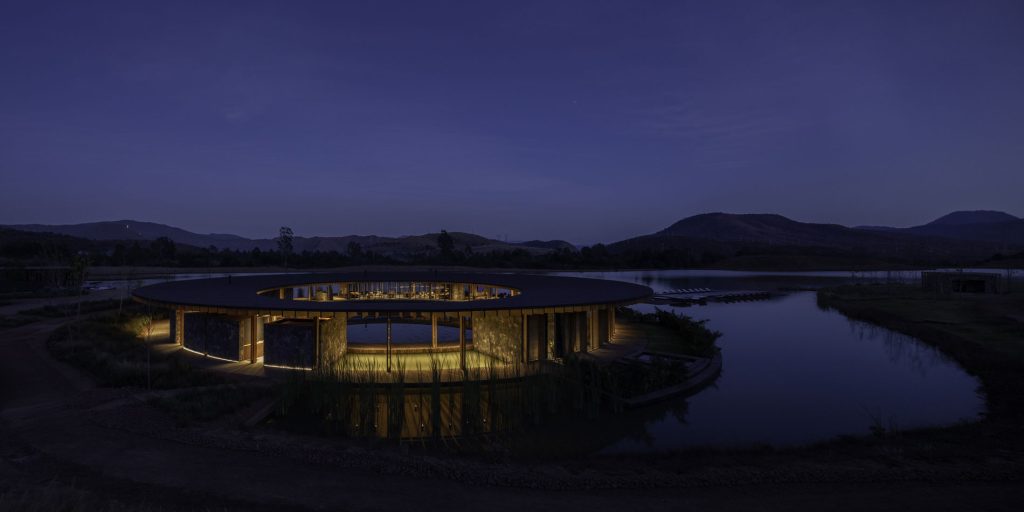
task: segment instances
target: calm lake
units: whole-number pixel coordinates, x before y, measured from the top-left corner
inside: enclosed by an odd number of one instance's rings
[[[977,418],[984,410],[984,398],[978,395],[979,382],[936,350],[911,337],[849,319],[839,313],[818,308],[814,291],[795,291],[773,300],[675,308],[661,306],[701,320],[707,319],[709,328],[722,332],[723,371],[714,385],[691,397],[664,405],[660,414],[636,413],[642,420],[628,429],[629,433],[603,447],[604,452],[658,451],[703,445],[730,446],[769,444],[780,446],[810,443],[845,435],[866,435],[873,425],[901,428],[944,425]],[[658,291],[698,288],[739,291],[775,291],[781,288],[813,287],[844,282],[917,278],[917,273],[884,273],[815,272],[789,274],[716,271],[669,270],[656,271],[598,272],[559,274],[643,283]],[[653,311],[654,305],[636,305],[636,310]]]

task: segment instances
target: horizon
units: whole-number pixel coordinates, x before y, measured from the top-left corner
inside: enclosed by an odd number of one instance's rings
[[[492,235],[456,229],[440,228],[436,230],[414,233],[395,234],[363,233],[305,234],[295,230],[295,237],[299,238],[366,237],[375,236],[397,238],[422,236],[435,234],[445,231],[451,233],[462,233],[481,236],[489,239],[511,243],[518,243],[532,241],[561,241],[570,243],[578,247],[591,246],[598,244],[610,244],[636,237],[652,234],[667,228],[675,223],[695,216],[721,214],[738,216],[755,215],[782,215],[769,212],[753,213],[740,213],[715,211],[699,213],[678,219],[649,232],[635,234],[621,239],[613,240],[602,240],[590,242],[580,242],[567,238],[546,238],[528,237],[520,239],[513,239],[502,234]],[[270,236],[249,236],[223,231],[214,231],[206,232],[194,230],[182,225],[129,218],[118,219],[47,224],[41,223],[3,223],[0,227],[23,225],[50,225],[54,226],[105,223],[129,222],[158,224],[187,231],[199,235],[218,235],[239,236],[246,239],[259,240],[274,239],[280,226],[274,229]],[[924,225],[948,215],[960,213],[998,213],[1007,214],[1024,221],[1024,218],[1013,213],[999,210],[982,210],[957,210],[945,213],[927,221],[908,226],[876,225],[859,224],[855,225],[839,225],[849,228],[907,228]],[[834,224],[790,218],[783,216],[789,220],[801,223],[818,224]]]
[[[0,217],[5,224],[71,224],[126,215],[199,233],[230,233],[251,238],[271,237],[282,224],[307,237],[359,233],[398,236],[446,229],[511,240],[560,239],[579,244],[603,243],[657,231],[680,219],[707,211],[772,212],[800,222],[904,227],[922,224],[952,211],[986,209],[1018,213],[1023,176],[1024,91],[1024,5],[1017,2],[934,2],[770,5],[757,3],[548,4],[417,6],[384,4],[286,6],[248,3],[155,6],[64,3],[57,9],[35,3],[5,6],[0,21],[2,88],[0,99],[0,167],[5,171]]]

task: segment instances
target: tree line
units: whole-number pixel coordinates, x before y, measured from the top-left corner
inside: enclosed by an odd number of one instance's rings
[[[833,250],[801,247],[760,247],[722,248],[680,245],[664,247],[610,247],[600,243],[578,248],[563,247],[542,253],[521,248],[478,251],[467,245],[459,247],[453,237],[444,230],[437,236],[435,249],[397,256],[378,252],[351,241],[343,251],[295,251],[292,229],[282,226],[277,238],[276,250],[251,249],[247,250],[180,245],[164,236],[151,241],[95,241],[57,235],[21,233],[13,237],[9,231],[0,233],[0,266],[71,266],[77,259],[86,258],[92,266],[239,267],[275,267],[307,269],[368,265],[450,265],[486,268],[525,268],[567,270],[580,269],[653,268],[693,268],[723,266],[740,261],[745,268],[771,268],[781,261],[809,267],[823,267],[822,262],[842,261],[835,265],[847,267],[858,262],[885,263],[862,254],[841,253]],[[994,255],[992,261],[1024,259],[1022,254]],[[900,261],[901,265],[912,265],[918,262]]]

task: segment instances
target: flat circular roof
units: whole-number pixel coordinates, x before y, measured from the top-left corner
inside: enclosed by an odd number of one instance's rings
[[[528,274],[464,273],[436,271],[399,271],[389,272],[368,272],[251,275],[166,282],[142,287],[132,292],[133,297],[144,302],[169,307],[219,308],[233,310],[298,311],[305,312],[356,312],[361,313],[475,311],[546,308],[636,302],[650,297],[653,292],[649,287],[625,282],[597,279]],[[465,301],[400,299],[312,301],[284,299],[257,293],[278,288],[329,284],[341,282],[439,282],[462,283],[510,288],[520,291],[517,295],[501,298]]]

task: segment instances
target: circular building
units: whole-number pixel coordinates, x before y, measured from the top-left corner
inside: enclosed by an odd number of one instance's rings
[[[446,369],[542,362],[592,350],[609,341],[615,332],[615,308],[647,299],[653,292],[646,286],[608,280],[521,274],[425,272],[396,271],[301,274],[282,274],[175,281],[142,287],[133,292],[134,300],[171,311],[170,337],[187,350],[231,361],[263,362],[266,366],[307,369],[344,358],[360,358],[369,366],[390,371],[395,359],[421,359],[424,366],[441,363]]]

